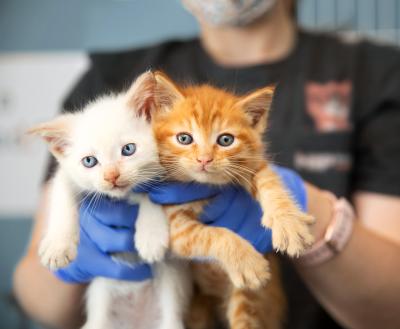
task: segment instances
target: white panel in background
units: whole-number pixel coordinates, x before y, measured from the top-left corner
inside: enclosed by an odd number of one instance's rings
[[[35,124],[54,117],[60,109],[64,97],[88,65],[88,61],[85,55],[81,53],[13,53],[0,55],[0,210],[0,218],[8,217],[29,216],[33,214],[37,205],[40,187],[47,158],[47,152],[43,142],[23,135],[26,129]]]

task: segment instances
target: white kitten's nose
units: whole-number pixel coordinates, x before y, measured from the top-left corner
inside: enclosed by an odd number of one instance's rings
[[[103,176],[105,181],[106,181],[115,185],[116,182],[120,175],[120,173],[118,169],[114,167],[110,168],[106,168],[104,171],[104,175]]]

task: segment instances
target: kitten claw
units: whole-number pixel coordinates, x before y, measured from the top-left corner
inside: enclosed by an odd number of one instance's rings
[[[135,245],[138,252],[141,258],[147,262],[151,263],[158,262],[163,260],[167,251],[169,244],[169,233],[168,229],[156,229],[151,230],[146,230],[141,232],[141,234],[135,234]],[[157,230],[157,232],[153,231]]]
[[[260,254],[256,251],[252,250],[251,254],[247,253],[244,257],[237,257],[237,261],[226,270],[233,284],[236,288],[256,290],[260,288],[266,284],[270,280],[271,276],[268,261]]]
[[[52,270],[56,270],[66,266],[70,263],[76,258],[77,252],[77,239],[70,238],[66,239],[54,239],[44,238],[40,244],[39,250],[39,254],[42,265]]]
[[[162,261],[164,258],[167,250],[167,246],[165,245],[152,245],[149,243],[145,243],[141,244],[140,242],[136,241],[136,247],[138,251],[141,258],[147,262],[152,263]]]
[[[277,212],[272,216],[265,216],[262,220],[263,225],[272,229],[272,243],[275,250],[279,252],[285,252],[292,257],[297,257],[302,253],[314,242],[314,238],[309,230],[309,226],[315,221],[313,217],[304,213],[297,209],[296,210],[281,212]]]

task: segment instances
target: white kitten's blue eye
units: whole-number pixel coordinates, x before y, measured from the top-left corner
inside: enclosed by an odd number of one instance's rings
[[[130,156],[135,153],[136,149],[136,145],[134,143],[131,143],[124,145],[122,149],[121,154],[125,156]]]
[[[230,134],[221,134],[217,139],[217,143],[221,146],[226,147],[231,145],[234,141],[234,136]]]
[[[88,168],[91,168],[95,166],[98,162],[98,160],[93,156],[85,156],[81,161],[84,166]]]
[[[176,137],[179,143],[184,145],[188,145],[192,143],[193,142],[193,138],[190,134],[186,133],[178,133]]]

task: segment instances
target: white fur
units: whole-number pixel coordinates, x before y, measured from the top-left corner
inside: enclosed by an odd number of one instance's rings
[[[43,265],[53,270],[68,265],[76,256],[78,240],[79,240],[79,227],[76,203],[72,186],[63,171],[59,170],[56,174],[51,185],[51,190],[49,203],[47,231],[41,242],[39,249],[39,254]]]
[[[169,233],[168,220],[164,212],[160,206],[156,206],[149,200],[147,196],[143,195],[140,201],[139,211],[136,223],[135,245],[141,258],[151,263],[158,262],[163,260],[169,244]]]
[[[68,265],[75,257],[79,239],[78,206],[78,196],[85,197],[90,193],[101,193],[112,197],[132,199],[129,192],[135,184],[149,182],[159,171],[157,149],[150,124],[143,117],[137,117],[135,112],[127,106],[127,96],[123,94],[104,97],[88,105],[83,111],[73,115],[68,138],[68,145],[63,155],[57,155],[60,166],[51,185],[51,196],[47,230],[40,246],[41,262],[53,270]],[[183,329],[183,315],[190,297],[190,281],[187,267],[179,261],[165,257],[169,242],[169,229],[167,219],[161,207],[154,204],[144,195],[136,195],[134,198],[139,205],[139,212],[136,224],[135,244],[142,259],[147,262],[157,262],[153,264],[154,279],[141,282],[125,282],[101,278],[94,279],[87,292],[87,307],[88,317],[85,329],[141,328],[152,329]],[[104,179],[104,170],[111,166],[118,167],[120,174],[119,179],[127,188],[116,188]],[[81,159],[88,155],[97,157],[99,164],[92,168],[82,166]],[[129,143],[136,143],[136,152],[131,156],[125,157],[121,155],[122,146]],[[118,315],[119,310],[127,306],[129,311],[125,314],[133,321]],[[115,258],[128,259],[123,254]],[[120,305],[117,310],[112,310],[116,304]],[[94,199],[90,206],[95,206],[96,200]],[[157,312],[160,316],[157,321]]]

